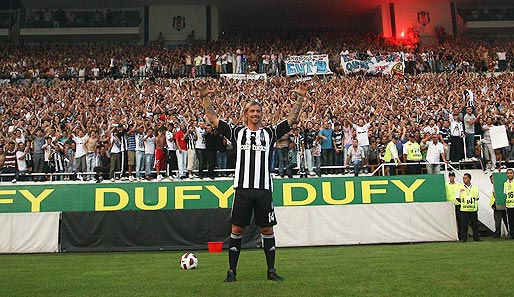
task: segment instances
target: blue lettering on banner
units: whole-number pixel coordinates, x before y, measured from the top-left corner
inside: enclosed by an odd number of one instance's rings
[[[328,56],[326,55],[312,55],[308,56],[293,56],[288,60],[286,62],[286,75],[305,75],[328,74],[332,74],[332,73],[329,67]]]
[[[308,61],[301,63],[287,64],[287,73],[290,74],[306,74],[313,73],[313,68],[312,70],[313,65],[312,61]],[[328,72],[325,61],[316,61],[314,65],[315,66],[317,67],[317,71],[318,73],[323,72]]]
[[[328,72],[326,62],[324,61],[317,61],[316,60],[315,65],[317,68],[317,72],[320,73],[318,72],[324,73]]]
[[[306,64],[300,63],[298,64],[296,64],[295,67],[295,73],[304,73],[305,65]]]
[[[389,62],[400,62],[401,60],[401,56],[397,54],[392,54],[388,56],[387,55],[386,61]]]
[[[388,69],[391,69],[395,64],[399,63],[403,66],[404,57],[403,53],[393,53],[388,55],[380,55],[373,57],[371,57],[366,60],[361,60],[353,59],[348,56],[343,56],[341,58],[345,72],[346,73],[353,73],[361,71],[366,71],[364,72],[375,74],[379,73],[384,74],[389,74]],[[399,71],[403,74],[403,69]]]
[[[287,73],[290,74],[294,74],[296,73],[295,64],[288,64],[290,63],[286,64],[287,69]]]
[[[312,63],[311,61],[307,61],[306,63],[305,61],[305,65],[307,68],[306,73],[312,73]]]
[[[355,60],[346,64],[346,69],[351,72],[360,70],[361,69],[369,69],[369,65],[367,61]]]

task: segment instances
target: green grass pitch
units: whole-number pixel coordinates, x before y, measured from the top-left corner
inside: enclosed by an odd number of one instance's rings
[[[264,253],[260,249],[243,250],[240,258],[236,283],[223,283],[228,264],[226,252],[211,254],[206,251],[193,251],[199,259],[198,269],[186,271],[179,269],[179,257],[186,251],[176,252],[106,253],[64,254],[6,255],[0,255],[0,296],[146,296],[300,296],[511,296],[514,272],[514,240],[499,240],[487,239],[483,242],[453,243],[434,243],[300,248],[278,248],[277,253],[277,272],[286,279],[282,282],[267,281]]]

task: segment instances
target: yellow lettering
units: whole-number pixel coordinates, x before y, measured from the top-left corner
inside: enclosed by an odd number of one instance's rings
[[[5,195],[14,195],[16,194],[16,190],[0,190],[0,196]],[[12,198],[3,198],[1,199],[0,200],[0,204],[12,204],[14,203],[14,199]]]
[[[55,189],[44,189],[36,198],[30,191],[26,190],[19,190],[19,191],[31,204],[31,212],[40,212],[40,210],[41,202],[49,196],[54,190]]]
[[[345,190],[346,194],[344,198],[345,199],[339,200],[333,199],[332,196],[331,187],[331,183],[329,182],[322,182],[322,188],[323,198],[328,204],[337,205],[349,204],[350,203],[354,200],[354,185],[353,181],[345,181]]]
[[[187,195],[186,196],[185,191],[200,191],[202,190],[202,186],[176,186],[175,189],[175,209],[184,209],[184,200],[189,199],[200,199],[200,195],[198,194],[191,195],[191,194]]]
[[[371,203],[371,194],[384,194],[386,193],[386,189],[371,189],[371,186],[376,185],[387,185],[389,181],[385,180],[373,180],[371,181],[363,181],[361,182],[362,192],[362,203],[367,204]]]
[[[310,204],[315,201],[316,195],[316,189],[311,184],[305,183],[283,183],[283,206],[299,206],[306,205]],[[293,201],[292,193],[292,188],[304,188],[307,192],[307,196],[304,200],[299,200],[297,196],[295,201]]]
[[[408,202],[414,202],[414,193],[419,186],[424,183],[425,179],[416,179],[416,181],[409,187],[408,187],[400,180],[392,180],[390,181],[394,184],[405,193],[405,201]]]
[[[234,190],[232,186],[229,187],[225,192],[221,192],[216,186],[205,186],[210,192],[214,194],[216,198],[218,198],[219,201],[218,206],[221,208],[228,208],[228,201],[230,197],[234,192]]]
[[[127,206],[129,201],[129,197],[127,192],[122,189],[116,188],[95,188],[95,211],[109,211],[120,210]],[[117,204],[110,206],[105,205],[105,193],[110,193],[117,194],[119,199]]]
[[[158,198],[157,204],[153,205],[154,206],[145,204],[144,197],[144,188],[142,187],[136,187],[135,190],[135,204],[138,209],[145,210],[157,210],[161,209],[165,207],[167,202],[167,187],[159,187],[158,190]]]

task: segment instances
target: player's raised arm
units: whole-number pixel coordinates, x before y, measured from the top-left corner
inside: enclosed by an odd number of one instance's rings
[[[211,101],[211,97],[212,95],[215,91],[215,89],[211,88],[210,88],[206,85],[204,85],[200,90],[200,94],[202,98],[202,104],[204,108],[206,116],[214,128],[218,129],[219,119],[215,111]]]
[[[287,118],[287,119],[289,126],[291,126],[296,123],[298,122],[298,120],[306,93],[307,93],[307,89],[306,85],[300,85],[291,91],[297,95],[297,100],[294,104],[290,113]]]

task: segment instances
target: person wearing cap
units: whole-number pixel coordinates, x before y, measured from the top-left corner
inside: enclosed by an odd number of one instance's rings
[[[420,161],[422,160],[422,156],[420,144],[415,140],[415,134],[411,132],[408,136],[408,140],[403,147],[403,154],[404,162],[409,163],[407,166],[407,174],[421,174],[421,168]]]
[[[423,139],[421,142],[425,144],[421,146],[421,149],[427,149],[426,160],[429,164],[426,164],[427,174],[440,174],[440,165],[439,163],[441,159],[447,164],[447,161],[444,150],[443,144],[439,140],[441,136],[440,134],[431,134]]]
[[[463,185],[455,181],[455,174],[452,170],[448,174],[449,182],[445,184],[446,195],[447,201],[451,202],[454,204],[455,208],[455,213],[457,224],[457,228],[458,232],[459,240],[461,240],[460,226],[461,216],[460,206],[460,202],[456,200],[457,194],[463,187]]]
[[[387,144],[386,149],[384,155],[384,161],[387,163],[395,162],[395,165],[388,165],[386,168],[386,174],[389,175],[396,175],[396,166],[402,163],[400,161],[396,144],[398,141],[398,136],[394,135],[393,134],[391,141]]]

